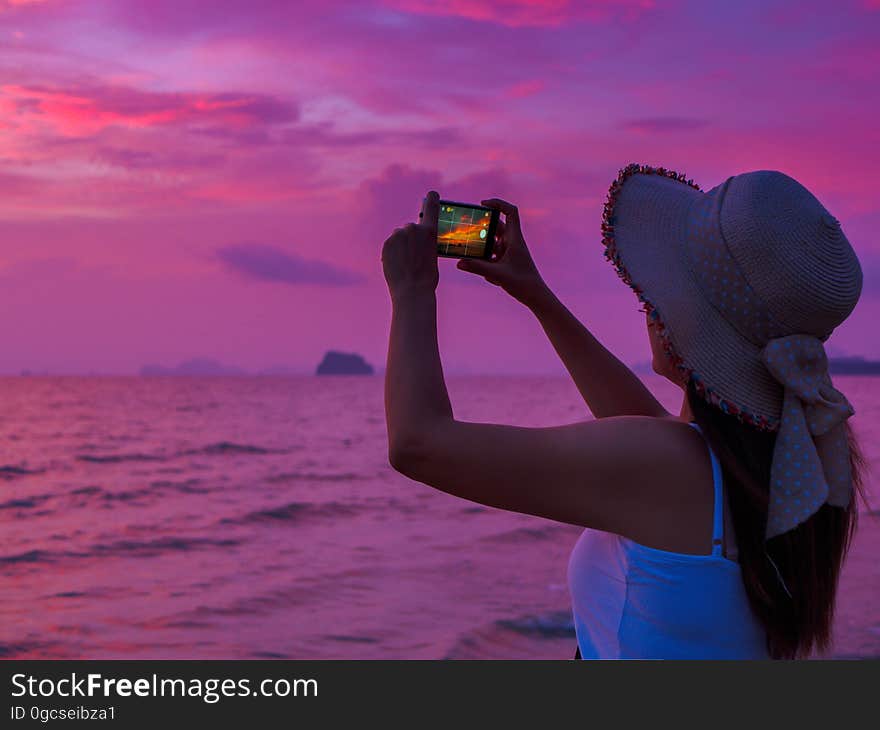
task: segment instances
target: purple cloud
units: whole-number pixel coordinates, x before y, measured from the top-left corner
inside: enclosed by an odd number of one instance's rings
[[[658,134],[684,132],[700,129],[707,126],[709,122],[702,119],[679,117],[656,117],[654,118],[636,119],[624,122],[622,126],[627,130],[645,134]]]
[[[121,85],[95,83],[88,85],[6,85],[2,87],[3,96],[14,105],[18,112],[30,112],[62,126],[85,124],[103,127],[112,124],[126,124],[146,127],[159,125],[201,123],[240,126],[282,124],[297,121],[300,113],[297,105],[270,95],[235,92],[214,93],[154,92]]]
[[[242,243],[222,247],[216,251],[217,258],[227,267],[249,278],[262,281],[277,282],[294,285],[309,284],[344,286],[361,283],[365,280],[363,276],[340,267],[317,260],[304,258],[275,246],[257,243]]]
[[[385,0],[384,4],[409,13],[462,18],[472,21],[494,23],[512,27],[557,27],[565,24],[582,22],[595,23],[605,23],[615,20],[627,22],[638,19],[642,13],[652,10],[654,5],[653,0],[589,0],[577,2],[537,2],[533,0],[434,0]]]
[[[93,152],[92,159],[117,167],[134,171],[146,170],[215,168],[221,165],[225,159],[223,155],[217,154],[204,154],[190,153],[180,150],[163,151],[141,150],[112,146],[95,146]]]

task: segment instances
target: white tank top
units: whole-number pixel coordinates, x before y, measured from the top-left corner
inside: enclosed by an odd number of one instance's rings
[[[568,562],[568,579],[578,646],[582,659],[769,659],[765,630],[752,611],[746,595],[739,564],[722,555],[723,517],[723,488],[721,467],[710,446],[714,486],[713,547],[711,555],[698,555],[670,552],[642,545],[622,536],[587,528],[577,541]]]

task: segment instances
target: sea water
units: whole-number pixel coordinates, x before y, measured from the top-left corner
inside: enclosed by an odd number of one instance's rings
[[[0,658],[571,658],[575,645],[565,575],[567,558],[581,528],[481,506],[407,479],[388,466],[382,377],[87,377],[0,377]],[[448,377],[456,419],[544,427],[591,418],[573,383],[564,377]],[[878,521],[866,512],[842,581],[837,619],[836,656],[880,656]],[[855,424],[870,462],[880,466],[880,378],[842,377],[834,380],[856,406]],[[666,406],[678,412],[680,392],[657,377],[646,381]]]

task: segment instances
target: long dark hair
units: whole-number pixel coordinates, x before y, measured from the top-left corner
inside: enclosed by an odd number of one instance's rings
[[[866,463],[848,420],[846,424],[855,493],[846,508],[823,505],[818,512],[792,530],[765,541],[771,463],[776,434],[748,426],[704,400],[689,379],[686,396],[695,419],[721,462],[745,587],[752,609],[766,629],[769,655],[776,660],[808,658],[812,652],[826,654],[832,646],[832,627],[839,574],[857,527],[858,517],[857,494],[867,506],[863,483]]]

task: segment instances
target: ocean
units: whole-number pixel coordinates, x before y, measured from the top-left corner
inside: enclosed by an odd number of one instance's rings
[[[441,493],[396,473],[388,464],[382,377],[0,377],[0,531],[0,658],[175,659],[375,659],[570,659],[576,647],[565,578],[568,555],[581,531],[578,527],[489,508]],[[589,419],[589,412],[568,378],[462,376],[447,378],[455,416],[461,420],[543,426]],[[880,657],[880,528],[877,517],[866,511],[841,583],[837,614],[835,657]],[[880,459],[880,378],[849,376],[834,379],[858,410],[853,421],[874,471],[873,492]],[[678,411],[679,390],[651,375],[645,380],[667,407]]]

